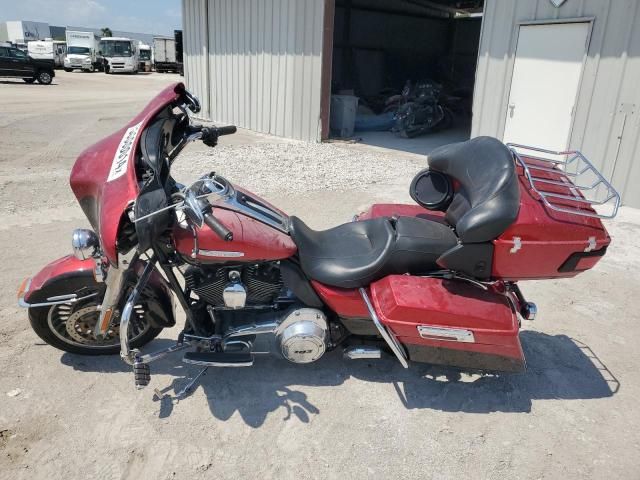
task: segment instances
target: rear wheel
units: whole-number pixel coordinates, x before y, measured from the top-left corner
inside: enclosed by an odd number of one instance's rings
[[[64,68],[64,71],[67,72],[71,72],[74,70],[71,68]]]
[[[39,83],[44,85],[48,85],[52,83],[52,76],[50,72],[44,71],[39,71],[36,77]]]
[[[62,304],[46,307],[31,307],[28,312],[31,325],[38,336],[48,344],[54,347],[74,354],[91,355],[104,355],[117,354],[120,350],[119,312],[112,321],[112,325],[103,339],[99,340],[94,337],[94,329],[99,317],[99,306],[102,301],[103,292],[92,289],[83,288],[78,296],[86,296],[92,293],[98,294],[82,302]],[[148,303],[142,303],[135,306],[130,320],[128,336],[132,347],[141,347],[155,338],[163,329],[152,326],[148,313],[150,309]],[[49,293],[61,295],[69,293],[68,287],[62,280],[60,286],[54,286]],[[154,301],[150,298],[147,302]]]
[[[22,80],[28,84],[32,84],[34,83],[36,79],[34,78],[23,78],[24,79]]]

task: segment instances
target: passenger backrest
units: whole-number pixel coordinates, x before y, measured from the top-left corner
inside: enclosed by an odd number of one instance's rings
[[[492,241],[505,231],[517,218],[520,202],[519,184],[511,151],[501,142],[494,138],[485,136],[472,139],[468,141],[442,146],[433,151],[428,157],[429,169],[447,174],[459,184],[444,219],[453,227],[462,243],[475,243]]]

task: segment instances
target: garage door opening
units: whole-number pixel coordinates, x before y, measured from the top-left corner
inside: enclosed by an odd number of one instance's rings
[[[472,102],[484,0],[463,1],[443,0],[337,0],[335,4],[329,125],[331,138],[352,138],[365,144],[424,154],[441,145],[470,138]]]

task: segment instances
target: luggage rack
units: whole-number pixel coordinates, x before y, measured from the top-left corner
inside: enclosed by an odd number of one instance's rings
[[[507,147],[511,150],[517,163],[521,165],[532,190],[538,194],[545,206],[552,210],[582,216],[604,219],[610,219],[616,216],[620,203],[620,196],[615,189],[589,160],[579,151],[575,150],[558,152],[535,147],[512,143],[506,143]],[[596,206],[600,212],[595,211]]]

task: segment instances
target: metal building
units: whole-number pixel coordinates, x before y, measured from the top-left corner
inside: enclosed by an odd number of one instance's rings
[[[329,112],[332,93],[352,92],[371,107],[375,102],[375,92],[388,85],[398,86],[402,79],[434,73],[441,76],[438,81],[453,82],[460,92],[469,91],[469,108],[459,114],[461,138],[482,135],[559,150],[579,149],[594,162],[621,193],[625,204],[640,207],[640,190],[632,187],[640,182],[640,90],[636,85],[640,77],[640,0],[183,0],[185,80],[203,101],[204,118],[276,135],[312,141],[322,140],[330,136]]]

